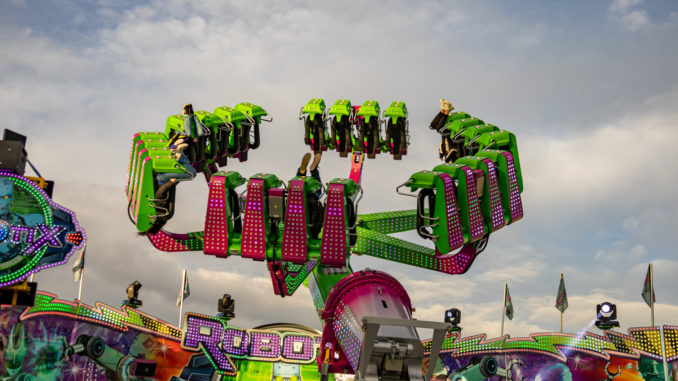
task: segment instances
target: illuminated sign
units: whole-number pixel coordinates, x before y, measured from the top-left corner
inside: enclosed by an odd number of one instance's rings
[[[79,226],[73,212],[55,203],[32,181],[8,171],[0,170],[0,288],[15,283],[42,269],[66,263],[72,254],[83,247],[85,240],[85,233]]]
[[[316,353],[320,343],[320,336],[297,333],[279,333],[268,330],[247,330],[234,327],[226,326],[224,322],[216,318],[188,312],[185,316],[185,332],[182,342],[182,348],[198,352],[201,348],[218,373],[229,375],[236,375],[237,369],[232,358],[270,362],[280,362],[303,364],[311,364],[316,358]]]

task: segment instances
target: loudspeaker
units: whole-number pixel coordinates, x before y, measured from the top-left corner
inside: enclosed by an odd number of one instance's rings
[[[23,175],[25,171],[26,161],[26,152],[24,148],[24,144],[20,141],[6,140],[2,140],[0,143],[0,168],[10,170],[19,175]]]
[[[5,129],[3,135],[3,140],[16,141],[21,142],[24,147],[27,139],[25,135],[20,134],[8,129]]]

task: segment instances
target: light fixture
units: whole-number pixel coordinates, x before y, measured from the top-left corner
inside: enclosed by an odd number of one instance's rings
[[[461,331],[461,327],[458,326],[461,320],[461,311],[456,308],[452,308],[445,311],[444,321],[447,323],[453,324],[450,330],[456,332]]]
[[[137,308],[143,305],[142,301],[138,299],[139,291],[142,285],[139,281],[135,281],[129,285],[126,290],[127,295],[128,299],[124,300],[122,304],[132,308]]]
[[[617,319],[617,314],[616,305],[609,302],[604,302],[597,305],[596,312],[596,319],[595,326],[603,330],[607,330],[611,329],[615,327],[619,327],[619,322],[615,320]]]
[[[221,319],[231,319],[235,317],[234,308],[235,310],[235,302],[233,298],[232,298],[230,294],[223,294],[222,298],[218,299],[218,304],[217,308],[219,313],[218,316]]]

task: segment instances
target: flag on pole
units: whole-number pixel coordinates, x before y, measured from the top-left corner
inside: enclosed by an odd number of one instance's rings
[[[561,274],[560,280],[555,307],[562,313],[568,308],[568,303],[566,291],[564,281],[563,275]]]
[[[176,306],[180,306],[182,299],[182,297],[184,301],[189,295],[190,297],[190,291],[189,284],[187,276],[187,272],[184,272],[183,286],[182,289],[179,294],[176,304]]]
[[[72,270],[74,274],[74,282],[77,282],[81,280],[83,269],[84,271],[85,259],[85,252],[86,252],[85,248],[83,248],[80,253],[77,259],[72,268]]]
[[[653,287],[651,283],[651,265],[649,265],[648,269],[644,283],[642,292],[642,296],[644,300],[648,305],[648,306],[652,306],[656,301],[654,292]]]
[[[504,304],[506,317],[510,320],[512,320],[514,311],[509,291],[507,286],[506,285],[505,299]]]

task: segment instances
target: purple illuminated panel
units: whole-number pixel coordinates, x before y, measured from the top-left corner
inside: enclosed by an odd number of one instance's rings
[[[289,184],[286,213],[282,242],[282,260],[297,263],[305,263],[307,254],[306,205],[304,188],[305,184],[303,180],[292,180]]]
[[[223,350],[227,353],[236,356],[245,356],[248,354],[249,344],[249,336],[246,330],[242,329],[229,328],[225,330],[222,346]]]
[[[481,210],[478,199],[476,184],[476,180],[473,171],[467,166],[465,166],[460,169],[465,173],[467,193],[466,195],[468,208],[470,241],[473,242],[483,237],[484,231]]]
[[[246,258],[251,258],[262,262],[265,258],[266,243],[265,236],[264,195],[264,179],[249,179],[247,197],[244,215],[244,225],[243,227],[241,257]]]
[[[210,182],[208,202],[205,223],[204,234],[203,253],[210,255],[215,255],[219,257],[228,257],[228,239],[226,198],[225,177],[219,176],[212,176]]]
[[[281,338],[277,333],[261,331],[253,331],[251,333],[251,340],[249,356],[251,358],[268,358],[267,359],[280,357],[281,353]]]
[[[517,176],[514,161],[512,156],[510,152],[503,152],[502,155],[504,155],[506,159],[507,163],[507,174],[509,185],[509,197],[510,203],[511,223],[523,217],[523,211],[521,197],[517,181]]]
[[[302,361],[311,361],[314,357],[314,343],[313,339],[307,336],[291,335],[286,335],[283,339],[283,358]]]
[[[66,230],[63,226],[49,226],[40,225],[30,229],[31,233],[26,236],[31,237],[24,242],[31,245],[23,249],[23,254],[32,255],[37,250],[45,246],[46,245],[50,247],[61,247],[62,245],[58,238],[58,234]],[[34,238],[35,231],[40,231],[40,236],[36,241]]]
[[[346,265],[347,252],[346,231],[346,223],[344,207],[344,184],[329,184],[321,246],[321,254],[320,263],[324,265],[337,267]]]
[[[487,167],[487,181],[489,193],[489,198],[491,214],[492,230],[495,231],[503,227],[505,223],[501,201],[501,194],[499,189],[496,168],[492,160],[490,159],[483,159],[483,161]]]
[[[236,368],[228,356],[218,347],[222,340],[223,326],[220,322],[213,320],[193,315],[187,314],[186,319],[186,331],[182,345],[185,348],[197,351],[202,346],[205,353],[213,363],[217,365],[220,370],[226,372],[235,372]]]
[[[450,251],[457,249],[463,245],[463,235],[456,201],[454,183],[449,174],[445,173],[442,173],[438,176],[442,179],[444,186],[444,193],[446,209],[446,214],[448,233],[447,232]]]
[[[354,370],[358,369],[359,358],[363,337],[362,327],[349,308],[342,303],[341,308],[341,312],[337,314],[339,318],[335,320],[334,327],[334,334],[341,347],[343,353]]]

